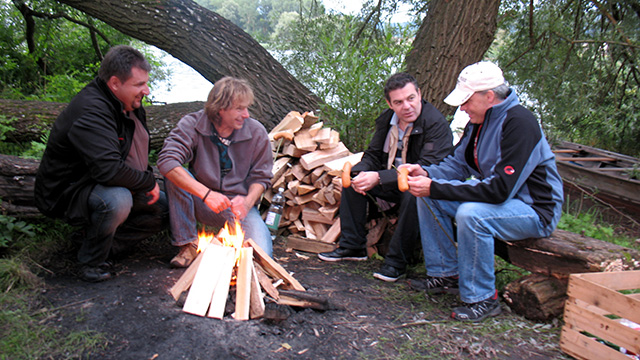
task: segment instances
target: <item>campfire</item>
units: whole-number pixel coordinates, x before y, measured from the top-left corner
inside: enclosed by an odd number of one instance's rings
[[[269,256],[251,239],[246,239],[238,221],[230,228],[228,223],[215,235],[202,232],[199,235],[198,256],[169,291],[177,302],[184,291],[188,291],[183,308],[184,312],[196,315],[223,319],[230,290],[235,285],[235,312],[231,315],[238,320],[245,320],[263,317],[265,309],[265,301],[271,301],[285,305],[313,307],[313,303],[304,300],[305,296],[299,295],[306,290],[295,278]]]

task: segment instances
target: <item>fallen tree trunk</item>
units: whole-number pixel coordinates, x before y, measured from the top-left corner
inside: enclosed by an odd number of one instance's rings
[[[33,196],[33,192],[36,172],[39,164],[39,160],[21,158],[16,156],[0,155],[0,198],[2,201],[0,204],[0,211],[8,215],[24,217],[31,217],[41,215],[35,206]]]
[[[550,237],[507,242],[503,241],[496,241],[496,253],[512,264],[534,273],[521,278],[507,285],[504,292],[503,296],[514,312],[529,319],[539,321],[546,321],[562,315],[566,294],[568,278],[571,273],[600,272],[631,270],[640,269],[640,253],[632,249],[563,230],[556,230]]]
[[[8,119],[17,119],[9,124],[14,130],[6,133],[6,142],[17,143],[28,143],[32,141],[40,141],[45,132],[50,129],[60,112],[66,107],[67,103],[60,103],[36,101],[8,100],[0,99],[0,113]],[[147,114],[147,121],[150,133],[152,150],[160,150],[167,135],[175,126],[181,117],[189,113],[197,111],[204,107],[204,102],[187,102],[162,105],[155,105],[145,106]]]

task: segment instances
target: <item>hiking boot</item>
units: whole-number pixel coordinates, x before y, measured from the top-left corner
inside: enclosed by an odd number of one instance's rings
[[[383,264],[380,269],[380,270],[374,273],[372,277],[388,282],[395,282],[401,277],[405,275],[405,271],[403,270],[387,264]]]
[[[427,279],[411,279],[409,282],[409,286],[413,289],[419,291],[423,291],[427,294],[459,294],[458,276],[444,277],[435,277],[427,276]]]
[[[318,256],[321,260],[326,261],[335,262],[345,260],[358,261],[362,261],[367,260],[366,250],[364,249],[357,250],[338,247],[333,251],[329,252],[319,253]]]
[[[107,280],[111,278],[112,276],[106,265],[101,264],[98,266],[83,265],[80,270],[79,276],[81,280],[89,282],[99,282]]]
[[[185,268],[189,266],[197,256],[197,244],[194,242],[187,244],[180,247],[180,252],[171,260],[170,265],[175,268]]]
[[[497,290],[494,296],[479,302],[470,304],[465,304],[465,306],[454,308],[452,312],[451,317],[456,320],[477,322],[481,321],[490,316],[496,316],[501,313],[501,309],[497,295]]]

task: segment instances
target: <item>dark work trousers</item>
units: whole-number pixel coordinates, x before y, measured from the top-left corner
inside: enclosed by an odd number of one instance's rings
[[[128,247],[167,228],[168,228],[168,206],[165,193],[160,191],[160,199],[152,205],[147,204],[148,199],[146,195],[141,193],[133,195],[128,189],[121,187],[110,187],[97,185],[92,192],[88,202],[91,213],[91,223],[84,228],[84,234],[78,256],[79,263],[96,266],[106,261],[109,255],[116,255]]]
[[[403,193],[398,190],[382,191],[381,186],[376,186],[367,192],[375,199],[376,197],[399,204],[397,227],[391,238],[388,251],[385,257],[385,263],[400,269],[405,269],[419,240],[419,229],[416,202],[416,198],[407,191]],[[364,249],[366,245],[366,238],[367,232],[365,228],[369,206],[375,206],[370,197],[359,194],[352,187],[342,189],[340,207],[341,235],[338,246],[349,249]]]

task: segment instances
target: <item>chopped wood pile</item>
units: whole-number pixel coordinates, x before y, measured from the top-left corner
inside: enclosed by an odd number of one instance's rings
[[[352,154],[340,140],[339,132],[323,125],[313,113],[292,111],[270,132],[269,136],[274,154],[274,163],[272,183],[272,189],[265,194],[265,201],[270,202],[278,188],[284,188],[286,201],[280,224],[280,233],[288,236],[288,246],[296,249],[315,253],[334,250],[340,231],[340,220],[338,216],[342,185],[341,175],[343,166],[347,161],[354,164],[360,161],[362,153]]]

